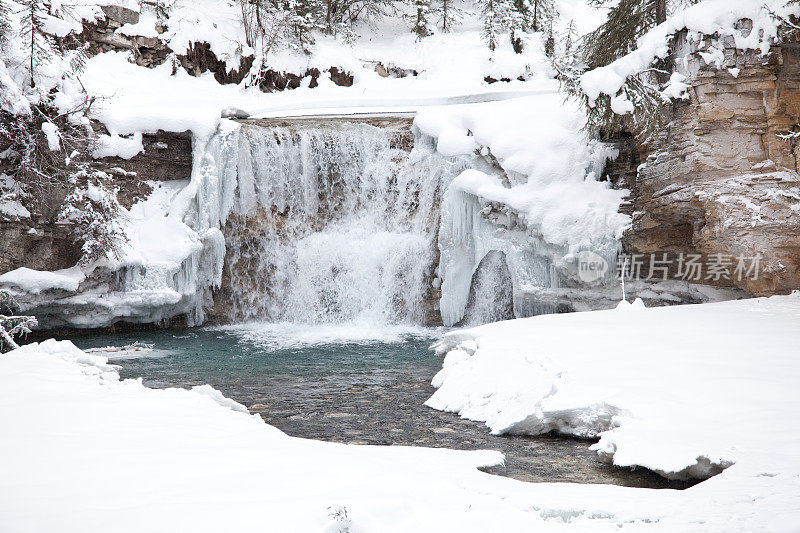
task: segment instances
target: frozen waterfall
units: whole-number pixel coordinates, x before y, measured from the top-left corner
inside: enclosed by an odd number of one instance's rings
[[[466,321],[471,324],[487,321],[486,309],[494,306],[498,295],[509,288],[500,284],[501,280],[508,279],[515,293],[527,287],[558,288],[559,280],[550,258],[553,253],[542,240],[530,234],[526,227],[510,222],[509,217],[513,218],[513,213],[500,213],[502,220],[493,211],[493,206],[481,202],[478,197],[455,187],[449,187],[445,196],[442,207],[442,218],[439,236],[439,245],[441,252],[440,269],[443,279],[441,303],[441,316],[445,325],[455,325],[464,319],[470,303],[471,314]],[[493,252],[497,252],[491,261],[495,274],[478,271],[483,259]],[[520,307],[521,298],[514,298],[514,316],[521,317],[532,314]],[[480,298],[482,289],[484,302],[478,304],[468,302],[473,287],[473,299]],[[490,276],[495,280],[490,291],[483,287]],[[476,310],[476,306],[484,305],[484,311]]]
[[[558,310],[563,304],[558,294],[564,281],[566,291],[576,291],[574,255],[581,247],[550,244],[520,213],[502,201],[488,201],[469,187],[477,176],[500,191],[512,191],[514,185],[490,157],[476,153],[447,157],[436,151],[435,139],[416,132],[408,119],[371,119],[372,123],[340,118],[283,120],[225,123],[197,158],[192,189],[194,208],[187,211],[187,222],[201,234],[221,229],[225,244],[223,272],[219,253],[209,254],[218,263],[206,271],[221,272],[212,314],[229,322],[258,320],[307,324],[365,323],[370,324],[476,324]],[[586,241],[612,262],[617,240]]]
[[[435,320],[436,292],[432,284],[438,259],[437,238],[441,197],[451,178],[466,167],[465,159],[446,159],[435,152],[428,138],[413,139],[407,121],[396,121],[377,127],[369,124],[331,121],[298,121],[290,126],[245,124],[220,133],[211,142],[203,172],[205,176],[198,197],[200,225],[223,227],[227,251],[221,298],[229,303],[228,318],[239,321],[253,319],[307,323],[367,322],[372,323],[429,323]]]

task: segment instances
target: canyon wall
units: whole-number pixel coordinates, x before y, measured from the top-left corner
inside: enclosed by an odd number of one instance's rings
[[[687,100],[677,100],[670,106],[667,124],[647,146],[638,146],[631,137],[620,139],[620,157],[609,168],[612,181],[632,191],[628,208],[634,222],[623,238],[625,252],[641,255],[647,270],[650,255],[667,253],[673,258],[698,254],[706,265],[711,257],[729,262],[729,276],[702,275],[698,283],[742,289],[751,295],[762,296],[800,289],[800,178],[798,174],[798,143],[778,136],[796,130],[800,115],[800,46],[795,41],[772,47],[768,55],[736,49],[731,38],[693,38],[685,33],[676,36],[672,60],[689,85]],[[758,254],[762,257],[758,277],[733,275],[738,258],[748,258],[748,268]],[[681,277],[678,261],[672,261],[670,277]]]

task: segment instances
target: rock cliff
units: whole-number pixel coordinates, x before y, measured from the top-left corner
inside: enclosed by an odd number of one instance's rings
[[[793,41],[773,47],[765,57],[754,51],[740,51],[729,41],[708,38],[694,39],[685,33],[676,36],[672,60],[689,85],[688,99],[671,104],[667,125],[648,146],[636,146],[629,137],[620,141],[621,156],[610,168],[611,178],[631,190],[632,227],[624,234],[623,245],[628,254],[641,254],[647,270],[650,255],[667,253],[673,258],[698,254],[706,265],[710,257],[727,258],[728,276],[701,275],[700,283],[739,288],[752,295],[760,296],[800,289],[800,179],[798,172],[798,145],[779,136],[795,129],[800,117],[800,45]],[[734,275],[737,258],[761,256],[758,277]],[[681,278],[678,261],[672,261],[670,276]]]

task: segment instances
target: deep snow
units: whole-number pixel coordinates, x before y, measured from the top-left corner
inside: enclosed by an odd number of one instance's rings
[[[68,342],[44,341],[0,356],[0,523],[3,531],[405,531],[793,531],[800,520],[800,432],[796,424],[800,367],[797,363],[799,294],[765,299],[652,309],[625,309],[522,319],[446,334],[440,348],[450,349],[433,404],[446,392],[453,405],[460,402],[500,424],[527,419],[527,431],[542,414],[563,430],[609,427],[604,415],[614,410],[613,429],[602,434],[598,449],[615,453],[618,464],[642,464],[668,472],[680,471],[701,455],[734,463],[720,474],[685,491],[637,489],[603,485],[529,484],[481,473],[475,467],[500,462],[498,453],[331,444],[288,437],[210,388],[152,390],[133,380],[122,381],[104,357],[83,353]]]
[[[720,520],[730,520],[730,529],[764,527],[768,530],[793,529],[800,517],[800,432],[792,421],[800,406],[800,363],[800,292],[791,295],[719,303],[645,309],[640,300],[633,305],[624,302],[615,310],[543,316],[497,323],[448,333],[434,347],[445,356],[443,367],[432,382],[439,390],[425,403],[431,407],[460,413],[464,417],[485,422],[494,433],[538,434],[553,430],[580,436],[600,436],[593,448],[617,466],[644,466],[672,478],[707,477],[723,470],[719,476],[687,492],[696,494],[716,489],[721,500],[704,508],[688,498],[682,511],[686,520],[704,519],[709,530],[726,529]],[[741,504],[726,510],[722,495],[739,499]],[[777,513],[772,522],[763,509],[773,507]]]

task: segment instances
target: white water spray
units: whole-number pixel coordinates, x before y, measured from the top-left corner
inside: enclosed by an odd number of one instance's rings
[[[213,190],[227,192],[205,203],[211,211],[221,208],[224,227],[227,250],[226,283],[233,320],[263,320],[313,324],[355,322],[388,324],[429,322],[433,305],[431,283],[438,258],[436,244],[441,196],[452,177],[464,168],[465,163],[440,157],[426,139],[417,139],[410,153],[399,146],[410,139],[406,124],[380,128],[365,124],[319,121],[307,126],[285,127],[243,126],[219,136],[215,143],[216,172],[228,185],[214,184]],[[238,184],[231,195],[230,180]]]

